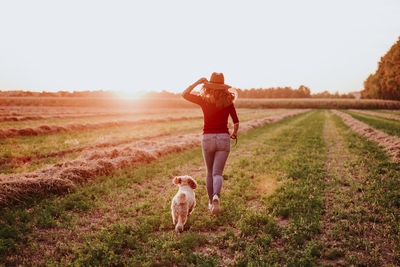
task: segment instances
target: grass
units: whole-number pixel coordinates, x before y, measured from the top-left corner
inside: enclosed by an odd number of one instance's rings
[[[66,228],[80,234],[76,239],[68,238],[66,242],[61,242],[48,252],[45,262],[59,264],[97,265],[120,264],[144,265],[156,262],[161,265],[216,264],[222,260],[221,250],[228,254],[228,259],[240,264],[261,262],[266,260],[277,263],[290,260],[295,263],[313,261],[317,244],[310,244],[309,240],[317,228],[321,205],[319,196],[320,188],[315,186],[315,179],[320,175],[322,160],[318,159],[323,151],[315,129],[322,126],[321,114],[303,115],[257,129],[242,136],[236,153],[232,152],[233,162],[229,164],[225,177],[223,199],[224,214],[213,221],[207,214],[207,204],[204,181],[199,179],[198,207],[186,226],[186,232],[180,236],[173,234],[170,215],[169,202],[176,190],[169,185],[172,176],[183,172],[193,173],[193,165],[202,166],[202,158],[200,148],[166,157],[162,160],[136,169],[128,169],[115,173],[113,177],[105,177],[78,188],[76,192],[65,197],[57,197],[37,206],[44,212],[35,212],[40,217],[30,220],[32,228],[55,229],[51,232],[60,232]],[[261,174],[267,174],[283,182],[276,195],[264,196],[256,187],[262,180]],[[72,207],[72,212],[66,211],[65,198],[82,196],[84,204],[88,200],[88,206],[83,209]],[[106,216],[99,224],[89,231],[82,230],[86,224],[85,220],[92,220],[93,213]],[[277,241],[288,245],[288,250],[282,255],[276,247],[266,257],[264,253]],[[248,161],[248,155],[240,156],[240,152],[247,151],[247,146],[258,148],[250,151],[257,154],[256,161]],[[283,215],[291,221],[287,227],[280,227],[274,217]],[[36,239],[29,234],[31,241],[29,249],[35,252],[35,246],[42,236],[36,232]],[[302,150],[309,147],[311,155],[308,161],[301,163]],[[18,244],[27,234],[19,234],[14,243]],[[265,206],[268,201],[279,204],[283,208],[276,209],[275,205]],[[299,225],[304,221],[311,222],[311,228]],[[15,221],[18,213],[15,209],[6,211],[13,214]],[[313,207],[313,212],[302,213],[307,207]],[[303,125],[305,120],[310,124],[305,131]],[[293,195],[289,202],[285,198],[289,195]],[[85,188],[93,192],[84,194]],[[309,199],[311,191],[315,198]],[[248,208],[249,202],[254,208]],[[12,263],[13,257],[7,257]],[[280,167],[285,171],[279,172]]]
[[[345,166],[338,169],[334,176],[335,182],[329,186],[335,189],[334,184],[338,184],[337,199],[332,208],[336,223],[329,234],[334,241],[335,247],[327,249],[325,257],[330,260],[343,259],[342,265],[351,265],[378,266],[390,264],[396,266],[400,264],[400,232],[400,214],[399,210],[400,204],[400,186],[398,182],[400,175],[400,164],[392,162],[390,157],[375,143],[359,136],[351,131],[338,116],[334,116],[333,120],[343,140],[343,147],[341,154],[345,159]]]
[[[376,266],[387,264],[400,265],[399,212],[400,204],[399,163],[395,163],[375,144],[355,134],[336,116],[331,115],[326,111],[313,111],[252,130],[240,136],[238,147],[233,147],[225,170],[221,201],[223,213],[215,219],[211,219],[207,206],[208,200],[205,187],[205,170],[200,148],[191,149],[177,154],[171,154],[151,163],[134,168],[125,168],[78,186],[67,195],[52,195],[45,199],[32,199],[32,203],[22,203],[18,206],[5,208],[0,211],[0,265],[57,265],[116,266],[213,266],[224,265],[247,266],[316,266],[353,265]],[[175,234],[171,220],[170,201],[178,189],[171,184],[172,177],[180,174],[189,174],[196,178],[199,186],[196,192],[197,206],[188,221],[182,234]],[[326,129],[334,129],[327,138]]]
[[[357,113],[358,112],[344,111],[349,114],[356,119],[361,121],[367,124],[376,129],[382,130],[384,132],[390,135],[396,136],[400,137],[400,121],[396,120],[383,118],[365,114]]]
[[[385,113],[387,114],[400,115],[400,110],[381,110],[377,109],[375,110],[370,110],[368,111],[376,112]]]

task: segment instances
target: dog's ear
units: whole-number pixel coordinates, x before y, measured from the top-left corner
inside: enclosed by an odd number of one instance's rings
[[[196,189],[197,188],[197,184],[195,180],[192,178],[188,178],[188,183],[192,189]]]
[[[174,185],[177,185],[181,183],[182,181],[181,177],[179,176],[175,176],[177,177],[174,177],[172,182],[173,182]]]

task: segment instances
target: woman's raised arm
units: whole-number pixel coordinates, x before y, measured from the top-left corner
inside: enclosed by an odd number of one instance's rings
[[[185,90],[183,91],[182,95],[184,98],[186,94],[187,95],[191,93],[191,92],[197,85],[208,82],[208,81],[205,77],[201,78],[197,81],[191,85]]]

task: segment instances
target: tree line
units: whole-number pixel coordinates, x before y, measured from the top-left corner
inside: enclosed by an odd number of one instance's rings
[[[300,85],[298,89],[294,89],[290,87],[281,87],[250,89],[237,89],[238,93],[238,97],[243,98],[355,98],[355,96],[351,94],[340,94],[337,92],[333,94],[327,91],[311,94],[310,89],[306,86]]]
[[[373,74],[370,74],[364,82],[364,90],[360,92],[362,98],[384,99],[391,100],[400,100],[400,36],[397,41],[389,50],[380,60],[377,71]]]
[[[0,96],[3,97],[92,97],[90,98],[97,97],[114,97],[115,95],[116,94],[111,91],[98,90],[92,91],[72,91],[74,92],[66,91],[48,92],[46,91],[38,92],[19,90],[5,91],[1,91],[0,89]]]
[[[337,92],[332,94],[327,91],[311,94],[310,89],[306,86],[302,85],[295,89],[287,86],[285,87],[260,88],[242,89],[234,88],[237,90],[239,98],[355,98],[351,93],[347,94],[340,94]],[[112,91],[96,90],[98,91],[75,91],[71,92],[67,91],[49,92],[44,91],[40,92],[24,91],[0,91],[0,97],[61,97],[104,98],[112,98],[117,95]],[[147,98],[178,98],[182,94],[169,92],[164,90],[160,92],[148,92],[142,97]]]

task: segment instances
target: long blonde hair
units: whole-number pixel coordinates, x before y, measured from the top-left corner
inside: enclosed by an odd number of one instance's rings
[[[217,108],[218,107],[221,108],[229,106],[234,103],[237,97],[237,94],[235,90],[231,88],[228,90],[214,89],[203,86],[200,92],[200,94],[203,100],[208,103],[215,104]]]

